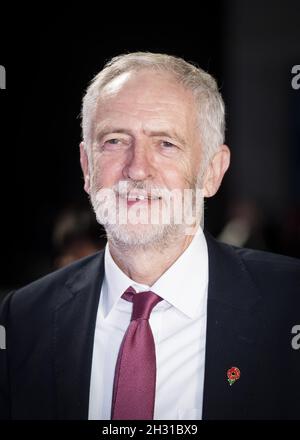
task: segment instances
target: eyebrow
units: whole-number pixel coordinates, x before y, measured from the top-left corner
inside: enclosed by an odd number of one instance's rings
[[[146,130],[147,135],[151,137],[166,137],[174,139],[178,141],[182,146],[186,146],[186,142],[179,134],[174,131],[169,131],[171,132],[165,131],[158,131]]]
[[[106,126],[102,128],[100,127],[96,128],[96,138],[98,139],[103,137],[108,134],[113,133],[120,133],[129,135],[133,135],[132,134],[129,130],[121,128]]]
[[[131,130],[125,129],[121,127],[107,126],[102,126],[102,128],[100,124],[100,126],[96,127],[96,139],[100,139],[106,135],[112,133],[117,133],[126,134],[133,137],[134,136]],[[162,130],[154,131],[156,130],[144,130],[144,132],[147,136],[152,137],[166,137],[177,140],[182,146],[186,146],[186,142],[179,134],[174,131],[170,131],[170,132]]]

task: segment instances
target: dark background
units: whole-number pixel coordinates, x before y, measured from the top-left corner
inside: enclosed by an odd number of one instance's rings
[[[197,2],[197,10],[187,5],[174,6],[168,11],[161,11],[161,5],[143,4],[131,9],[120,9],[117,3],[105,7],[85,4],[75,7],[2,7],[0,35],[0,64],[5,66],[7,79],[6,90],[0,90],[1,178],[1,269],[0,288],[3,292],[29,282],[53,269],[56,256],[62,251],[53,240],[53,231],[60,213],[67,208],[89,209],[79,165],[80,119],[81,100],[88,83],[110,57],[121,53],[140,50],[174,54],[196,63],[216,77],[227,106],[227,124],[226,141],[232,151],[232,162],[219,193],[206,203],[205,225],[209,231],[229,243],[234,236],[240,245],[300,257],[300,90],[293,90],[291,85],[293,65],[300,64],[300,5],[298,1],[232,1]]]

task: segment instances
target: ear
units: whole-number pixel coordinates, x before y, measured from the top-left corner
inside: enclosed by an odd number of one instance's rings
[[[230,151],[227,145],[221,145],[218,151],[209,162],[204,176],[203,183],[203,193],[204,197],[211,197],[216,194],[221,184],[223,177],[229,166],[230,162]]]
[[[81,168],[83,173],[84,179],[84,189],[89,195],[90,187],[90,182],[89,165],[88,156],[83,140],[80,144],[80,160]]]

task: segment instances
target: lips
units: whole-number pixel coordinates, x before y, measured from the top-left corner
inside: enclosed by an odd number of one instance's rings
[[[127,196],[127,200],[130,201],[136,201],[153,200],[157,200],[162,198],[159,196],[140,195],[133,195],[131,194]]]
[[[138,191],[134,190],[127,193],[124,193],[120,192],[119,195],[121,198],[125,199],[129,202],[136,202],[154,200],[159,200],[163,198],[161,196],[151,192],[151,193],[144,191]]]

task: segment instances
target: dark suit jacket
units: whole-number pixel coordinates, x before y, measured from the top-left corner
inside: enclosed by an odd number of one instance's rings
[[[300,323],[300,262],[294,259],[264,252],[238,248],[219,243],[206,232],[209,260],[208,312],[203,411],[203,419],[300,419],[300,350],[292,348],[292,328]],[[2,304],[0,324],[6,327],[7,344],[5,350],[0,350],[0,417],[4,419],[88,419],[89,389],[94,333],[97,309],[104,272],[103,255],[102,251],[50,274],[8,295]],[[233,366],[238,367],[242,375],[231,387],[227,380],[227,370]]]

